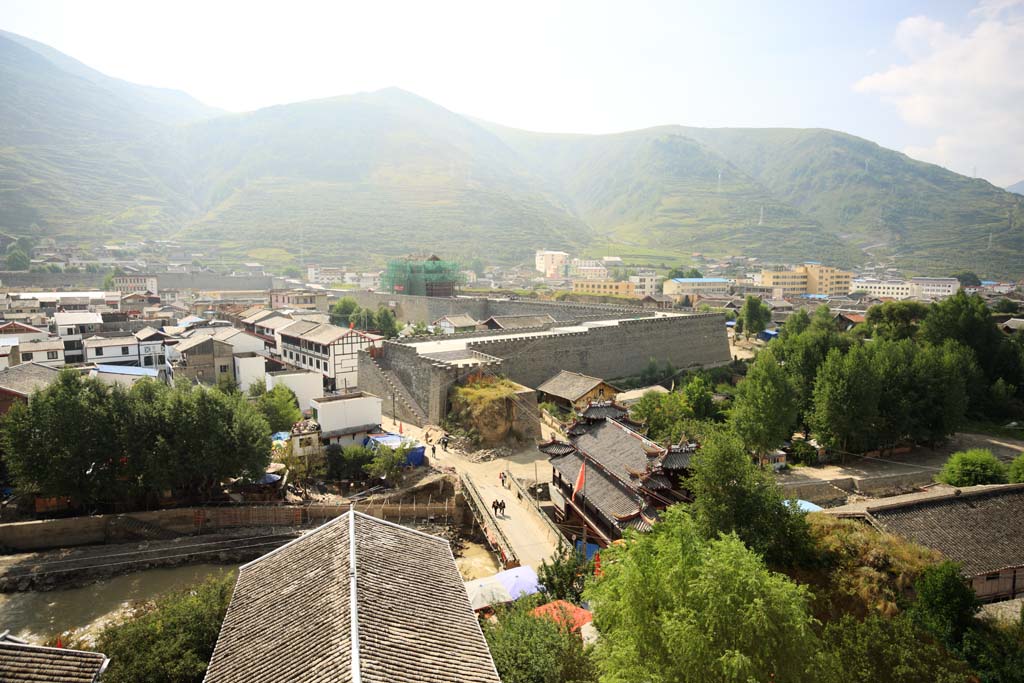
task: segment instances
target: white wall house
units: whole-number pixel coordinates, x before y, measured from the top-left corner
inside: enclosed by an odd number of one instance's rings
[[[232,327],[218,330],[213,334],[214,338],[227,343],[232,346],[236,354],[249,353],[266,353],[266,342],[252,333],[238,328]]]
[[[358,330],[343,328],[329,324],[315,325],[306,321],[298,321],[293,325],[279,329],[277,333],[280,341],[280,355],[283,362],[293,367],[321,373],[327,389],[354,389],[357,385],[357,369],[358,351],[373,347],[379,348],[383,341],[383,337]]]
[[[241,392],[248,392],[252,385],[266,385],[265,356],[250,351],[234,354],[233,360],[235,368],[235,379]]]
[[[21,363],[31,362],[52,367],[61,367],[65,365],[64,342],[59,339],[48,339],[43,341],[25,342],[20,343]]]
[[[374,395],[362,392],[353,393],[314,399],[311,404],[312,417],[319,423],[321,431],[320,437],[323,444],[335,443],[343,446],[360,445],[365,437],[379,428],[382,414],[382,399]]]
[[[139,341],[133,336],[109,338],[95,337],[85,339],[83,343],[85,362],[109,365],[125,365],[140,366]]]
[[[300,370],[286,370],[266,373],[265,378],[265,385],[268,392],[278,385],[285,385],[295,393],[300,409],[305,412],[310,409],[312,399],[324,396],[323,377],[320,373]]]
[[[54,331],[58,334],[64,343],[66,363],[84,362],[83,337],[92,336],[99,330],[102,323],[102,316],[97,313],[85,311],[72,311],[54,313],[53,320]]]

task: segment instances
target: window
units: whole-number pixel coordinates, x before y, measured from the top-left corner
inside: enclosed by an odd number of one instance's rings
[[[152,357],[147,356],[144,360],[144,364],[147,366],[151,366],[153,365],[153,361]]]
[[[104,351],[103,347],[97,347],[95,350],[95,355],[98,356],[102,356]]]
[[[165,364],[165,356],[161,354],[161,355],[158,356],[158,362],[161,366]]]
[[[50,360],[54,360],[58,359],[58,352],[56,351],[48,351],[47,354],[47,359]],[[31,356],[31,354],[28,355]]]
[[[68,327],[67,330],[66,334],[71,335],[73,335],[75,332],[73,327]]]
[[[219,368],[219,372],[222,373],[227,373],[228,371],[228,366],[226,365],[220,365]]]
[[[31,352],[26,352],[21,355],[23,361],[31,361],[33,357],[33,353]]]
[[[1001,575],[997,572],[998,573],[994,573],[986,575],[985,580],[988,581],[994,581],[999,580],[1000,576]]]
[[[129,351],[129,347],[125,346],[124,346],[122,347],[121,348],[121,355],[128,355]]]

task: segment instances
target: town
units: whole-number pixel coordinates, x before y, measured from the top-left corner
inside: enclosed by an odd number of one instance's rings
[[[832,600],[830,584],[851,581],[857,566],[821,553],[883,553],[900,579],[882,578],[864,588],[866,610],[938,581],[944,591],[969,591],[987,612],[1024,594],[1024,547],[1006,534],[1024,509],[1024,431],[1017,388],[1024,379],[1021,283],[983,281],[973,275],[901,278],[887,269],[850,272],[814,262],[751,269],[756,260],[694,256],[687,266],[662,268],[538,249],[533,266],[472,268],[432,255],[396,258],[374,273],[322,266],[276,275],[254,262],[222,270],[153,259],[179,246],[138,244],[109,249],[91,270],[50,270],[8,274],[0,326],[5,495],[0,514],[0,605],[21,595],[71,592],[125,575],[209,565],[204,609],[227,615],[206,644],[205,681],[240,681],[271,669],[280,681],[310,667],[341,665],[327,644],[338,636],[360,646],[361,667],[395,670],[403,655],[382,647],[374,629],[413,629],[418,647],[429,648],[441,681],[456,669],[469,680],[514,680],[515,649],[534,613],[552,618],[548,647],[569,648],[556,680],[597,680],[590,649],[608,647],[628,617],[600,614],[632,560],[629,542],[659,543],[661,527],[692,535],[710,563],[722,532],[765,559],[754,575],[795,577],[824,561],[817,600]],[[90,678],[122,658],[131,626],[101,628],[51,617],[52,631],[28,614],[0,642],[3,666],[61,666],[71,656]],[[289,650],[275,634],[284,630],[325,647]],[[948,650],[935,651],[932,672],[957,666]],[[855,628],[873,638],[895,627],[870,620]],[[69,255],[49,245],[30,249],[35,261]],[[232,589],[218,567],[242,564]],[[358,604],[362,614],[335,611],[335,602]],[[161,604],[134,623],[161,619]],[[459,586],[439,593],[414,586]],[[454,648],[448,631],[465,631]],[[331,556],[348,557],[342,572]]]

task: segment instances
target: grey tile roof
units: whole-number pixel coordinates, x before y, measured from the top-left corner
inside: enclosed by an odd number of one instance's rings
[[[204,683],[348,683],[353,681],[354,652],[358,646],[360,679],[365,683],[500,683],[492,660],[447,541],[352,511],[240,569],[237,584]],[[350,579],[350,524],[354,524],[356,619],[352,619]]]
[[[603,382],[601,379],[563,370],[539,386],[537,390],[544,393],[566,399],[572,402],[577,400]]]
[[[474,327],[478,324],[476,320],[466,314],[452,314],[441,317],[432,324],[437,325],[446,320],[455,328],[459,328]]]
[[[599,463],[621,479],[628,482],[646,473],[658,458],[648,456],[648,451],[658,451],[659,457],[663,450],[656,444],[613,420],[606,419],[587,430],[573,441],[577,448],[583,451],[591,458]]]
[[[525,315],[493,316],[482,323],[492,329],[516,329],[538,327],[548,324],[553,324],[557,321],[551,316],[546,314],[540,315]]]
[[[868,507],[867,514],[884,530],[938,551],[949,559],[961,564],[967,576],[993,572],[1006,567],[1024,565],[1024,535],[1020,525],[1024,515],[1024,484],[999,487],[988,487],[983,490],[890,505]]]
[[[34,363],[24,363],[19,365],[0,370],[0,390],[28,397],[33,391],[40,390],[48,386],[56,380],[59,374],[59,369]]]
[[[0,634],[0,680],[4,683],[94,683],[105,669],[109,660],[101,653],[67,649],[61,649],[31,645],[4,632]]]
[[[583,486],[580,493],[611,525],[627,529],[627,522],[638,515],[645,505],[641,498],[620,481],[592,464],[588,464]],[[583,462],[582,458],[575,450],[565,455],[550,457],[550,463],[561,475],[563,480],[575,485]]]

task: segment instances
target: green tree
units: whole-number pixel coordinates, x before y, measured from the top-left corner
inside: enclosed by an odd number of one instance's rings
[[[332,305],[329,312],[330,318],[330,322],[335,325],[343,327],[348,327],[350,322],[350,315],[359,308],[357,301],[353,298],[349,297],[342,297]]]
[[[931,306],[927,316],[921,324],[920,332],[923,339],[939,346],[948,339],[952,339],[974,350],[977,361],[990,383],[1001,377],[1012,383],[1017,383],[1020,371],[1019,367],[1010,372],[1003,364],[1012,362],[1010,349],[1003,350],[1005,339],[993,320],[983,300],[976,295],[969,296],[961,290],[953,296]]]
[[[849,614],[826,625],[822,635],[823,648],[818,658],[820,668],[815,683],[848,683],[864,681],[887,681],[902,683],[968,683],[969,679],[966,665],[949,654],[947,650],[916,628],[912,620],[903,615],[890,619],[876,615],[870,615],[861,622]]]
[[[730,422],[746,446],[762,457],[776,448],[791,437],[797,420],[799,406],[797,392],[792,382],[778,362],[770,347],[759,353],[745,378],[738,386],[734,403],[730,413]]]
[[[381,306],[374,316],[374,328],[383,336],[390,339],[396,337],[399,331],[398,323],[394,312],[385,306]]]
[[[756,296],[748,295],[745,300],[740,310],[739,318],[743,320],[743,331],[748,336],[756,335],[765,330],[768,324],[771,320],[771,309]]]
[[[684,420],[693,417],[693,412],[684,394],[678,391],[666,393],[649,392],[643,395],[638,403],[630,410],[633,418],[645,424],[647,428],[647,436],[658,443],[677,442],[682,435]]]
[[[784,338],[801,334],[811,325],[811,319],[805,309],[799,309],[791,314],[785,321],[780,336]]]
[[[577,604],[581,602],[586,580],[593,572],[594,566],[593,562],[586,559],[584,553],[573,548],[563,548],[553,554],[549,561],[545,559],[538,570],[539,581],[550,598],[564,600]]]
[[[28,270],[31,264],[30,259],[26,253],[20,249],[16,248],[7,252],[6,259],[6,269],[12,271],[21,271]]]
[[[866,320],[875,336],[895,340],[912,338],[916,336],[920,322],[928,315],[929,305],[919,302],[906,300],[904,301],[891,301],[869,308],[866,315]]]
[[[1008,469],[1008,479],[1010,483],[1024,483],[1024,453],[1020,454],[1011,463]]]
[[[366,479],[366,466],[374,459],[374,452],[369,448],[358,445],[347,446],[343,448],[335,444],[327,447],[326,457],[327,461],[327,477],[334,481],[344,480],[353,481],[358,481]]]
[[[776,566],[786,566],[806,559],[810,541],[805,515],[794,505],[787,503],[774,477],[766,471],[755,467],[738,437],[729,432],[710,433],[692,460],[692,473],[684,485],[695,497],[690,509],[697,529],[704,538],[713,539],[721,534],[734,533],[748,546]]]
[[[302,413],[299,407],[296,395],[290,388],[282,384],[278,384],[269,391],[265,391],[259,398],[257,404],[260,411],[266,420],[272,432],[289,431],[295,423],[302,420]]]
[[[694,418],[702,420],[715,418],[718,414],[711,385],[700,375],[695,375],[682,389],[691,414]]]
[[[201,683],[212,655],[234,586],[235,572],[228,572],[222,576],[211,578],[191,589],[163,596],[126,620],[107,625],[99,635],[97,648],[112,660],[103,678],[104,683]]]
[[[962,287],[976,287],[981,285],[981,280],[976,273],[968,271],[962,271],[953,275],[960,283]]]
[[[1018,303],[1006,298],[1002,298],[991,308],[995,313],[1014,314],[1018,312],[1019,308]]]
[[[909,612],[912,619],[922,628],[948,647],[953,648],[958,646],[969,628],[973,625],[974,617],[980,606],[975,593],[961,573],[958,564],[946,561],[927,568],[914,584],[916,598]]]
[[[115,275],[113,272],[109,272],[104,278],[102,285],[103,290],[107,291],[111,291],[115,290],[115,285],[114,281]]]
[[[865,450],[876,442],[875,424],[878,412],[878,382],[872,370],[866,350],[860,345],[852,347],[845,355],[837,349],[830,350],[815,379],[813,395],[813,410],[808,421],[822,443],[828,447],[838,449],[844,453]]]
[[[404,446],[394,449],[381,445],[377,449],[371,461],[364,466],[365,471],[373,477],[382,479],[391,485],[396,487],[401,484],[405,464],[407,459],[408,449]]]
[[[302,270],[296,266],[292,265],[284,268],[283,273],[284,276],[290,278],[297,278],[302,276],[303,274]]]
[[[687,269],[680,267],[676,267],[669,271],[666,277],[669,279],[684,278],[703,278],[703,274],[697,269],[692,267]]]
[[[817,646],[808,590],[767,569],[763,560],[732,533],[710,540],[704,539],[682,505],[669,508],[650,533],[630,536],[624,546],[614,546],[604,551],[603,576],[587,588],[586,597],[594,607],[595,623],[603,637],[596,651],[602,683],[703,683],[710,681],[733,683],[774,680],[796,683],[815,680],[807,669]]]
[[[950,485],[960,487],[987,484],[998,484],[1007,482],[1007,469],[1000,460],[993,455],[991,451],[979,448],[954,453],[947,461],[937,476],[937,480]]]
[[[500,678],[505,683],[598,683],[597,671],[591,655],[591,649],[584,645],[579,635],[571,632],[551,619],[530,614],[538,602],[524,598],[507,608],[499,608],[496,622],[483,621],[483,631]]]

